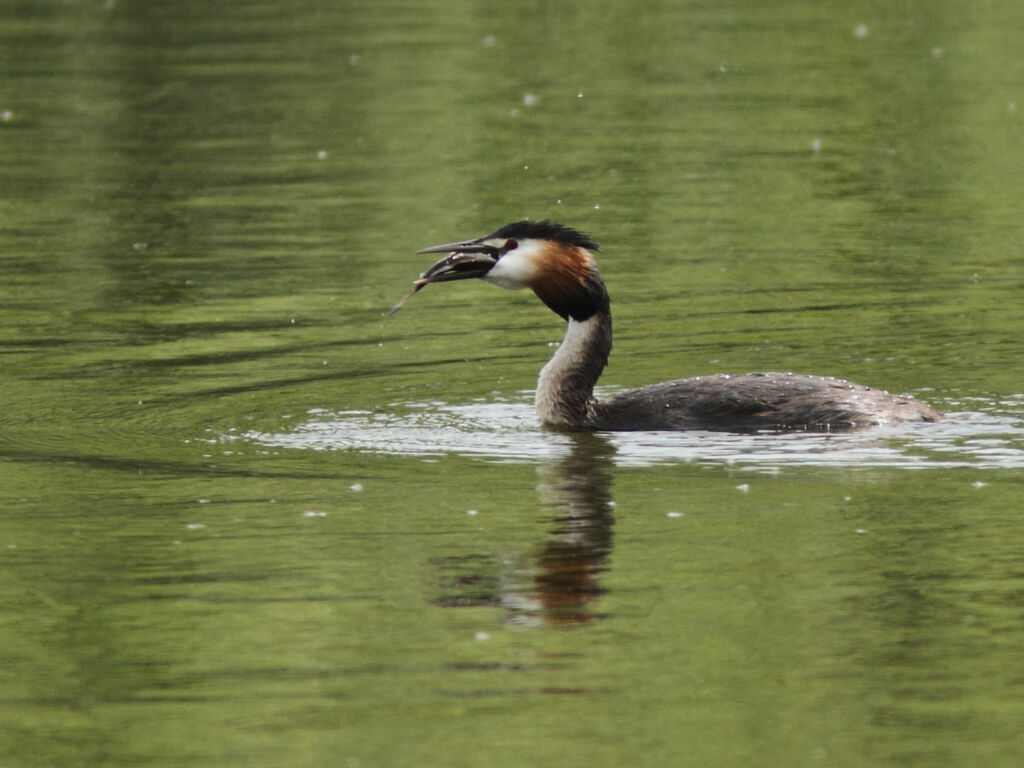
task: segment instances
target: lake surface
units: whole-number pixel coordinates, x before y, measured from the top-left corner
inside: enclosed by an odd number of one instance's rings
[[[1024,285],[1021,202],[1024,197],[1024,6],[1011,2],[556,3],[12,2],[0,27],[0,715],[2,766],[983,766],[1013,768],[1024,762],[1024,517]],[[536,374],[563,333],[561,321],[532,296],[474,282],[430,286],[393,317],[385,313],[431,262],[417,248],[481,235],[519,218],[554,218],[594,236],[616,319],[616,346],[600,392],[715,371],[784,370],[835,375],[918,397],[950,414],[945,422],[843,434],[565,434],[540,429],[530,403]]]

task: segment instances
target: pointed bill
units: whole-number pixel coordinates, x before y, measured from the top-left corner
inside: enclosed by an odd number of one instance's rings
[[[389,315],[396,313],[411,297],[429,283],[484,277],[497,262],[498,248],[476,241],[466,241],[435,246],[418,251],[417,254],[436,253],[448,253],[448,255],[435,263],[415,281],[413,290],[394,305],[389,311]]]

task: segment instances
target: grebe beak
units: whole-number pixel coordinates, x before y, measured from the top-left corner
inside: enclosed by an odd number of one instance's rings
[[[440,253],[448,253],[448,255],[434,264],[415,281],[413,290],[392,307],[388,314],[393,314],[399,310],[409,298],[429,283],[484,277],[497,262],[500,254],[499,249],[493,245],[489,245],[478,239],[429,247],[418,251],[417,254]]]
[[[429,283],[483,277],[498,261],[499,250],[495,246],[484,243],[479,240],[474,240],[434,246],[417,251],[417,254],[440,253],[450,254],[433,265],[415,282],[418,287]]]

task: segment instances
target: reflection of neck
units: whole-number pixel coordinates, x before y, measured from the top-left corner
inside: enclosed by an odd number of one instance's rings
[[[600,618],[603,614],[593,612],[595,600],[606,591],[601,582],[601,575],[609,568],[608,560],[613,546],[612,475],[614,448],[602,436],[586,431],[578,431],[565,436],[571,446],[569,455],[551,464],[542,463],[538,468],[540,500],[553,511],[555,526],[539,555],[539,569],[534,576],[534,587],[540,609],[539,618],[546,625],[568,625],[584,623]]]
[[[606,365],[612,345],[612,324],[610,312],[603,308],[581,322],[570,317],[564,338],[553,356],[540,372],[536,393],[536,410],[543,423],[556,426],[583,427],[592,421],[597,403],[593,396],[593,388]]]

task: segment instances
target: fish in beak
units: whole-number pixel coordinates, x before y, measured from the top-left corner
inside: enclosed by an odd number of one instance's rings
[[[391,308],[388,314],[394,314],[416,293],[429,283],[484,277],[497,262],[500,255],[500,247],[487,243],[480,239],[467,241],[434,246],[417,251],[417,254],[444,253],[449,254],[435,263],[415,281],[413,290]]]

